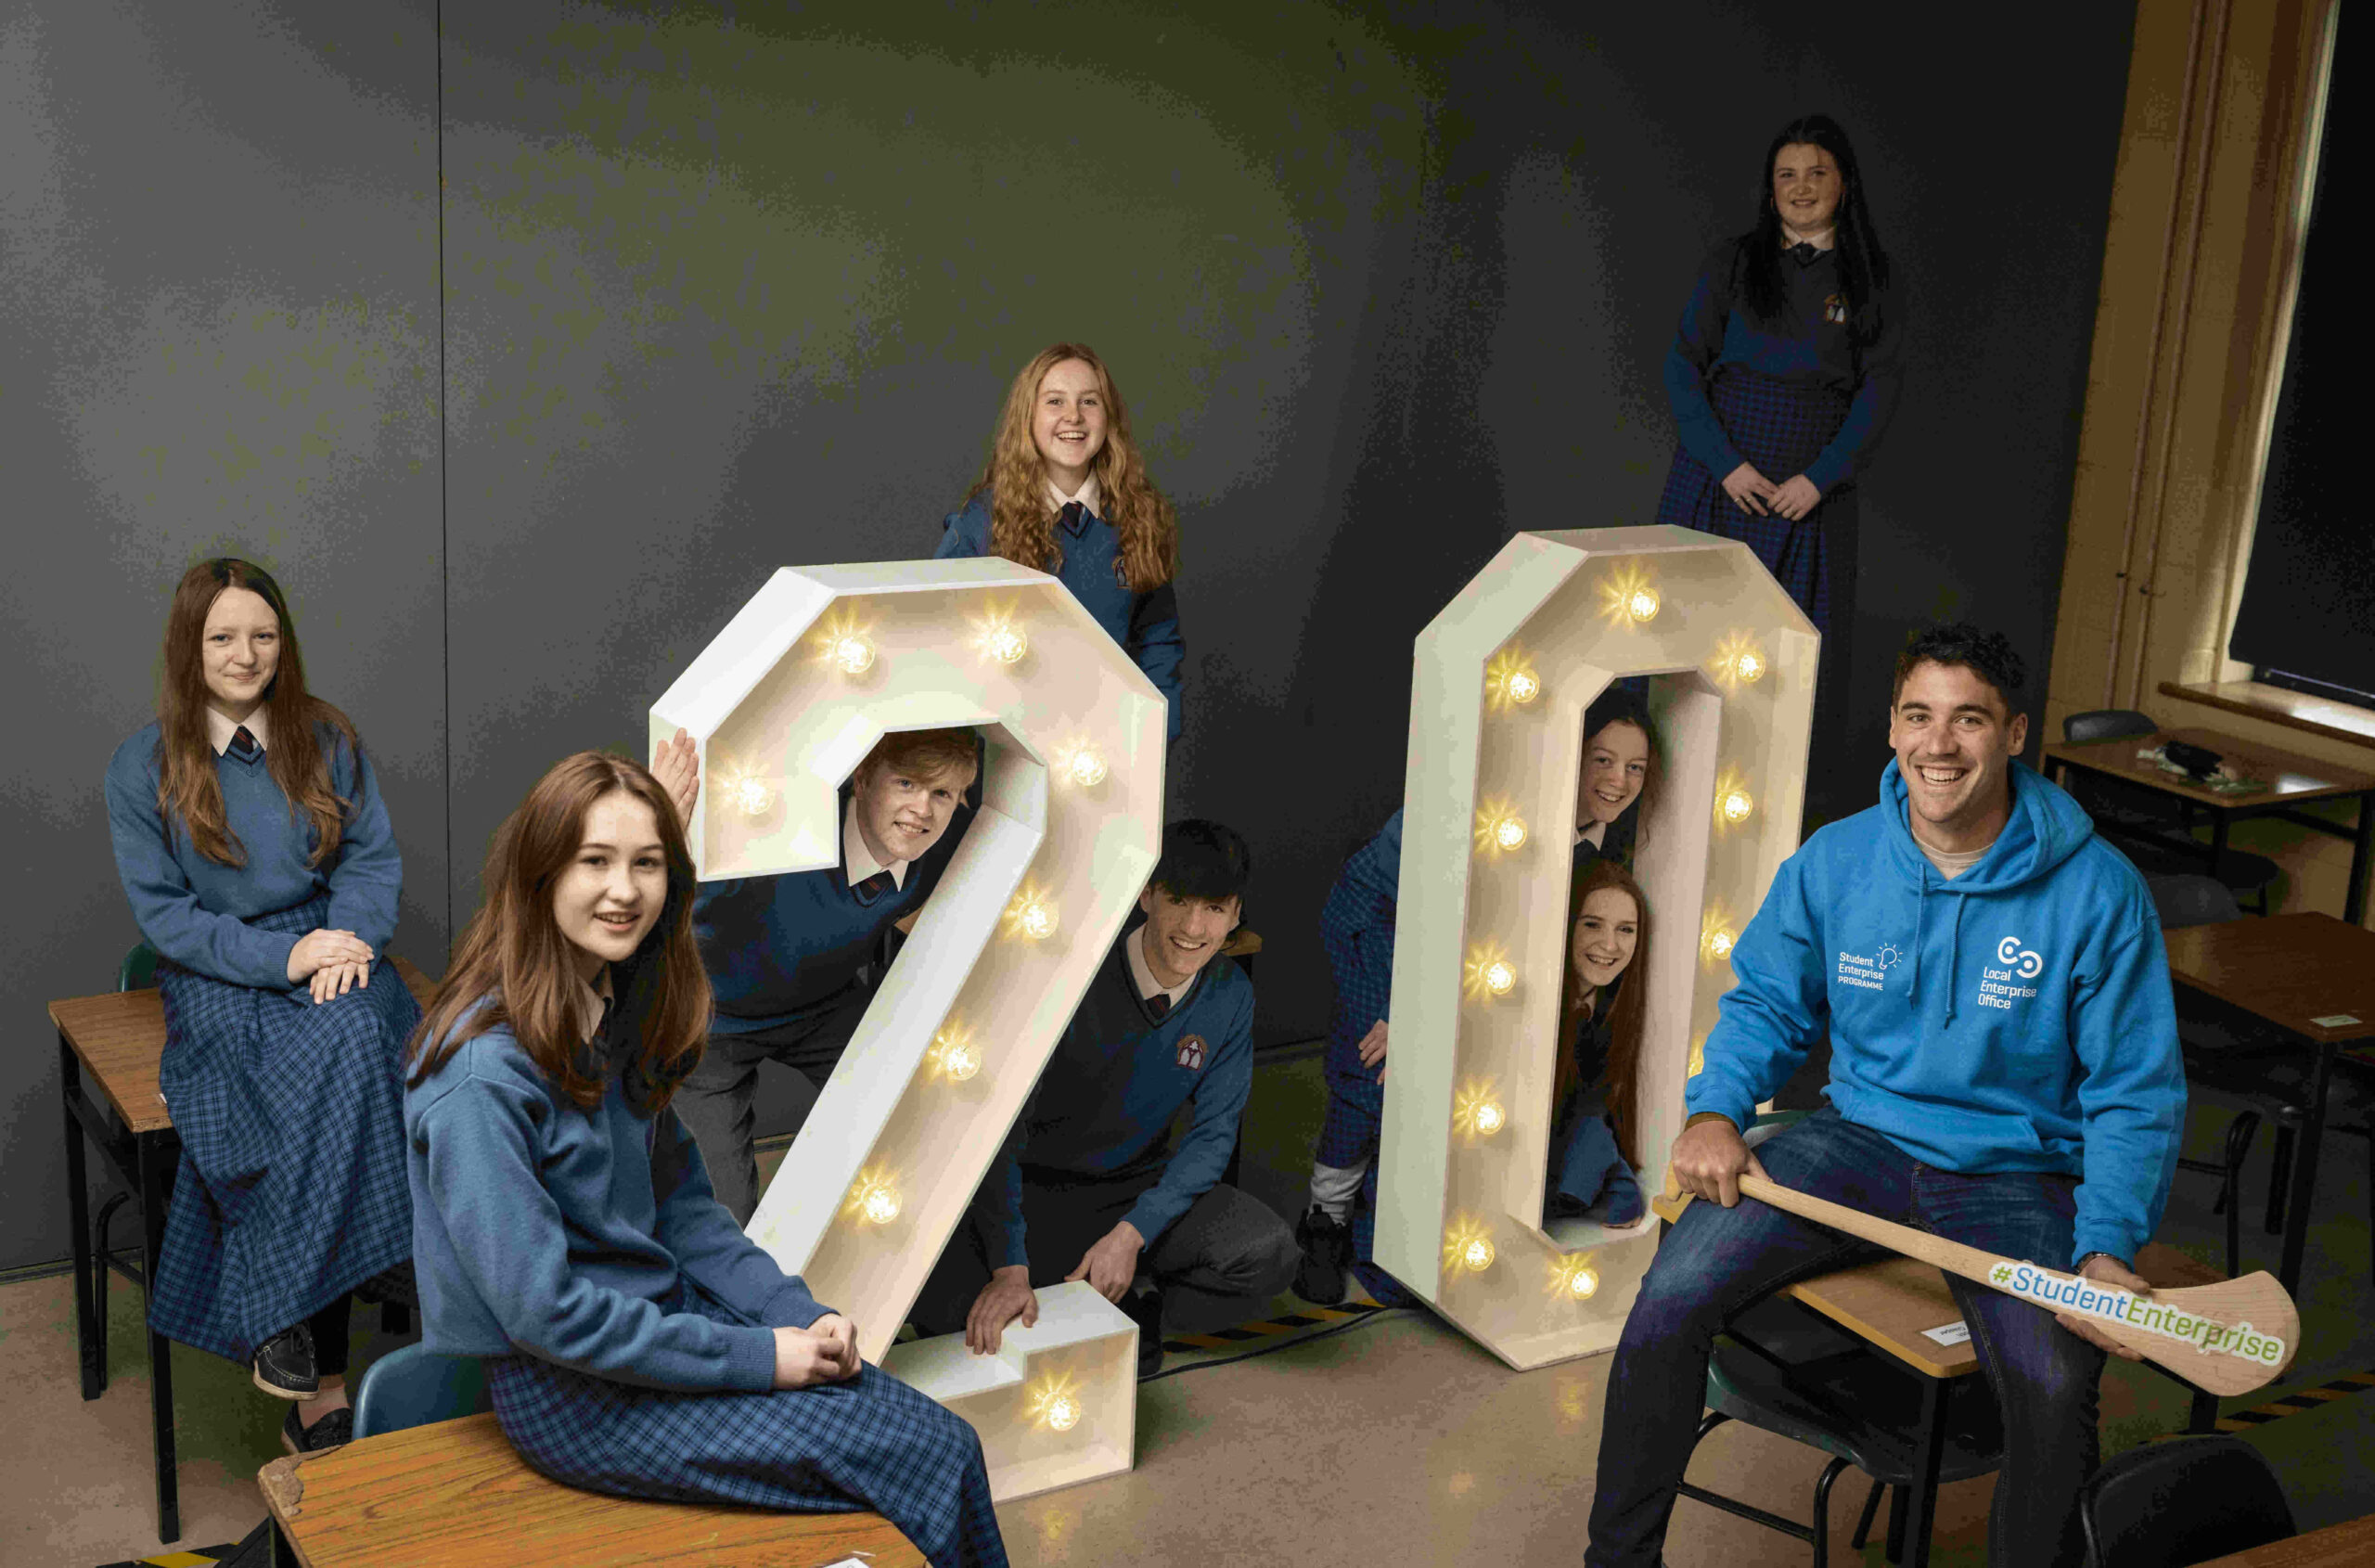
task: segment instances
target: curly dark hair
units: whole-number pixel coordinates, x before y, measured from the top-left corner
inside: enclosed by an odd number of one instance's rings
[[[2005,636],[1963,622],[1935,624],[1911,634],[1894,666],[1891,702],[1895,703],[1911,671],[1923,662],[1963,666],[1974,672],[1994,688],[2005,704],[2008,716],[2022,712],[2021,696],[2026,681],[2025,665]]]

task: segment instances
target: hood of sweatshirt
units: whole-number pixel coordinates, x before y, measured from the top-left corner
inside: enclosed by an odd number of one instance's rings
[[[1948,969],[1945,1017],[1951,1025],[1958,1009],[1950,977],[1960,967],[1962,922],[1970,898],[2009,893],[2050,877],[2095,834],[2092,821],[2074,800],[2015,759],[2009,766],[2010,807],[2006,826],[1981,858],[1958,877],[1946,879],[1922,852],[1909,827],[1909,794],[1894,755],[1883,767],[1880,786],[1883,850],[1890,871],[1918,889],[1914,939],[1907,951],[1913,996],[1922,995],[1921,959],[1929,920],[1942,917],[1950,923],[1946,951],[1957,960]],[[1949,900],[1942,906],[1932,902],[1941,893]]]

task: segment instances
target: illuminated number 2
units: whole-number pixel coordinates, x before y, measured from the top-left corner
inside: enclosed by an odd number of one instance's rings
[[[682,726],[700,746],[703,786],[690,838],[703,880],[807,870],[834,863],[840,836],[837,790],[884,732],[969,725],[984,738],[980,810],[756,1211],[750,1234],[859,1327],[861,1352],[966,1417],[982,1435],[995,1495],[1008,1498],[1129,1467],[1136,1408],[1132,1322],[1084,1282],[1042,1290],[1039,1324],[1009,1330],[999,1356],[972,1357],[957,1335],[893,1347],[891,1342],[1154,867],[1162,828],[1165,702],[1134,663],[1055,579],[997,559],[977,559],[779,570],[649,711],[653,745]]]
[[[1655,1219],[1614,1230],[1582,1219],[1544,1222],[1543,1205],[1570,916],[1567,908],[1585,709],[1613,679],[1645,675],[1662,762],[1634,868],[1649,906],[1650,940],[1633,983],[1647,987],[1636,1123],[1648,1191],[1658,1190],[1681,1119],[1683,1085],[1728,983],[1730,942],[1796,842],[1818,640],[1805,619],[1744,546],[1676,527],[1519,533],[1418,637],[1416,650],[1375,1257],[1483,1345],[1522,1369],[1613,1346],[1655,1246]]]

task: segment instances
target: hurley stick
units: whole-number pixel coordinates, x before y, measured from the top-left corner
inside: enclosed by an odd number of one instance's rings
[[[1738,1187],[1744,1195],[2050,1309],[2085,1317],[2107,1336],[2203,1389],[2223,1396],[2246,1393],[2268,1383],[2291,1363],[2297,1349],[2299,1320],[2294,1304],[2278,1281],[2264,1271],[2228,1281],[2137,1295],[2117,1288],[1984,1252],[1742,1174]]]

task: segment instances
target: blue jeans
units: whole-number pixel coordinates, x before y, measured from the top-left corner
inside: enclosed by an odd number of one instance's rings
[[[1711,1342],[1729,1316],[1781,1286],[1886,1254],[1872,1246],[1750,1199],[1733,1209],[1694,1202],[1663,1240],[1631,1312],[1611,1366],[1585,1562],[1588,1568],[1655,1568],[1701,1414]],[[1950,1275],[1947,1279],[2003,1417],[2006,1448],[1991,1510],[1989,1562],[2039,1568],[2083,1562],[2076,1497],[2099,1461],[2098,1392],[2106,1355],[2060,1326],[2048,1310]],[[2066,1269],[2073,1244],[2074,1177],[2025,1173],[1966,1176],[1919,1164],[1884,1137],[1825,1109],[1761,1144],[1757,1155],[1775,1182],[2005,1256]]]

